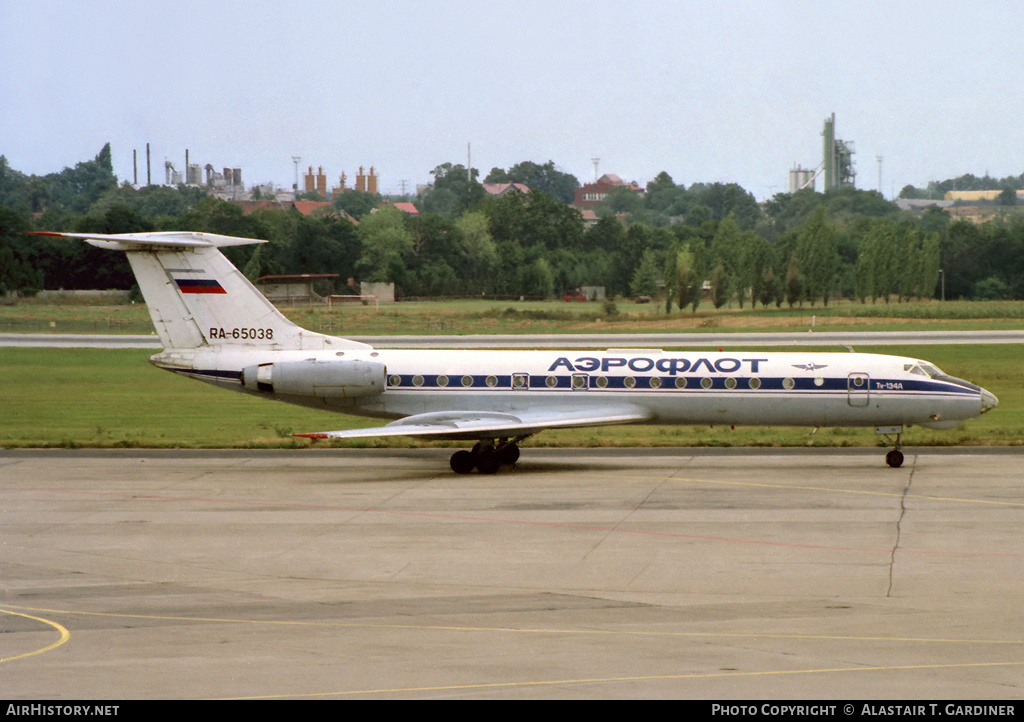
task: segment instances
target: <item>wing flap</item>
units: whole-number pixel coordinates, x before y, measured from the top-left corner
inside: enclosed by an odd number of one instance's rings
[[[466,439],[501,438],[533,434],[546,429],[612,425],[649,421],[653,415],[647,408],[629,404],[615,404],[580,408],[576,407],[548,407],[516,413],[458,410],[412,415],[380,427],[360,429],[293,434],[295,436],[316,439],[336,439],[402,436],[444,439]]]

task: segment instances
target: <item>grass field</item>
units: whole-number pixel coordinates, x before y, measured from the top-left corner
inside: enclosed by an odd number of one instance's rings
[[[378,422],[299,408],[226,391],[156,369],[147,362],[149,351],[123,350],[0,348],[0,447],[54,447],[223,448],[306,447],[312,442],[291,437],[290,433],[373,425]],[[949,432],[912,428],[904,434],[905,445],[1024,445],[1024,349],[1015,345],[953,345],[861,348],[856,350],[926,358],[947,372],[986,387],[1000,398],[998,409]],[[807,428],[760,428],[622,426],[545,432],[528,440],[523,446],[875,446],[883,443],[870,429],[822,429],[813,434]],[[402,438],[343,442],[349,446],[422,446],[427,444]]]
[[[400,303],[377,307],[361,305],[281,309],[294,321],[312,330],[338,335],[480,334],[747,331],[840,330],[871,330],[888,331],[944,329],[949,330],[1024,329],[1024,301],[974,302],[961,301],[863,304],[846,300],[823,306],[742,309],[734,306],[716,310],[707,303],[695,313],[688,310],[665,315],[662,303],[639,304],[628,301],[616,301],[611,304],[550,301],[504,301],[475,299]],[[145,304],[91,305],[46,302],[30,299],[0,306],[0,333],[115,333],[148,334],[153,330]]]

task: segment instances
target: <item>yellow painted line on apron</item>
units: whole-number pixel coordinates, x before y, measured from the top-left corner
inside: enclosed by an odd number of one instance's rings
[[[0,613],[12,615],[21,617],[36,621],[50,626],[59,632],[60,636],[57,641],[40,649],[18,655],[7,657],[0,657],[0,663],[28,657],[44,653],[62,645],[70,639],[70,633],[66,628],[59,624],[50,620],[26,614],[5,609],[0,609]]]

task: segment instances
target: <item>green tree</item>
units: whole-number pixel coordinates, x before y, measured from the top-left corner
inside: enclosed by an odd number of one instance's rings
[[[339,276],[338,283],[344,287],[348,279],[356,276],[356,264],[360,256],[361,246],[356,227],[350,222],[333,215],[309,216],[283,211],[268,211],[272,214],[289,217],[295,221],[294,229],[279,241],[274,240],[274,248],[279,250],[274,260],[282,270],[277,272],[313,274],[335,273]]]
[[[777,292],[773,267],[775,262],[774,254],[772,246],[758,234],[752,231],[743,232],[741,248],[741,267],[740,278],[742,286],[750,289],[752,308],[759,301],[766,305],[773,301]]]
[[[698,255],[691,247],[690,243],[683,243],[673,247],[668,253],[664,274],[666,286],[666,313],[671,312],[671,304],[674,299],[681,310],[688,305],[692,305],[692,311],[696,311],[702,298],[703,275]]]
[[[545,298],[550,297],[554,291],[554,275],[549,263],[542,257],[538,257],[532,262],[522,267],[519,274],[519,286],[523,295]]]
[[[684,216],[689,208],[690,204],[690,196],[684,187],[676,185],[669,174],[663,171],[647,184],[643,200],[644,208],[663,216],[667,219],[676,216]]]
[[[659,278],[659,271],[658,252],[651,250],[646,250],[643,255],[640,263],[633,274],[630,285],[630,293],[635,297],[645,296],[654,297],[657,293],[657,282]]]
[[[587,250],[600,250],[611,253],[615,251],[621,247],[625,230],[623,226],[616,218],[608,216],[600,218],[593,224],[586,229],[583,235],[583,248]]]
[[[940,263],[940,235],[936,233],[929,233],[922,238],[920,250],[921,258],[917,277],[915,283],[914,295],[920,298],[930,298],[934,297],[938,279]]]
[[[788,266],[784,283],[786,301],[790,307],[797,303],[802,305],[805,295],[804,278],[799,266],[796,256],[794,255],[789,258]]]
[[[978,300],[1004,300],[1010,298],[1010,287],[1002,279],[997,276],[991,276],[976,283],[974,288],[973,299]]]
[[[618,186],[610,189],[605,198],[595,210],[596,214],[601,217],[622,214],[632,214],[643,208],[643,200],[639,193],[627,186]]]
[[[737,224],[734,216],[729,215],[719,225],[709,249],[710,264],[717,271],[721,266],[721,276],[718,281],[719,287],[712,281],[713,294],[723,294],[723,304],[736,294],[742,309],[744,293],[742,265],[743,255],[744,235]]]
[[[332,204],[338,209],[358,220],[370,214],[381,202],[380,194],[374,194],[353,190],[348,190],[344,192],[334,194],[332,198]]]
[[[766,236],[769,241],[774,241],[789,233],[795,233],[809,218],[814,211],[824,204],[824,196],[811,189],[804,189],[791,193],[778,193],[765,203],[766,227]]]
[[[891,294],[895,291],[898,282],[899,244],[898,235],[895,223],[889,219],[879,219],[869,223],[866,235],[861,242],[856,263],[855,275],[857,282],[857,292],[860,297],[870,296],[873,304],[881,296],[888,304]]]
[[[27,220],[15,210],[0,206],[0,296],[7,292],[25,289],[43,289],[43,274],[37,266],[35,257],[38,244],[29,236],[23,235],[29,228]]]
[[[466,211],[477,206],[481,202],[485,195],[482,185],[476,180],[479,172],[475,169],[467,170],[464,166],[445,163],[430,171],[434,178],[433,186],[419,197],[418,207],[425,212],[436,213],[445,217],[454,219]]]
[[[724,220],[729,214],[733,216],[738,226],[744,230],[752,230],[762,218],[762,212],[754,196],[736,184],[712,183],[714,184],[694,184],[688,190],[689,195],[693,198],[695,202],[704,205],[710,209],[715,220]]]
[[[361,244],[362,252],[357,265],[362,280],[373,282],[393,282],[400,286],[404,286],[406,279],[406,259],[413,251],[413,237],[404,224],[403,212],[393,207],[384,207],[360,221],[357,234]]]
[[[712,272],[710,281],[711,299],[716,309],[720,308],[728,302],[731,293],[728,281],[726,269],[723,262],[719,261]]]
[[[566,204],[571,204],[574,200],[575,190],[580,187],[580,183],[575,176],[557,170],[553,161],[549,161],[542,165],[527,160],[511,167],[507,172],[499,168],[494,168],[486,178],[484,183],[521,183],[526,185],[532,190],[543,192]]]
[[[499,260],[496,244],[489,230],[489,220],[484,213],[477,211],[464,213],[454,224],[457,232],[459,252],[463,260],[465,272],[463,277],[467,292],[479,293],[489,289],[491,275]]]
[[[558,201],[546,193],[531,190],[528,194],[510,194],[489,197],[479,207],[489,217],[491,233],[496,242],[513,241],[518,243],[524,248],[539,245],[549,250],[564,248],[572,250],[581,250],[583,246],[583,221],[579,211]]]
[[[59,173],[49,175],[44,178],[49,187],[49,202],[63,206],[76,213],[82,214],[87,213],[93,204],[106,192],[117,187],[117,180],[113,173],[110,144],[106,143],[94,160],[79,163],[72,169],[67,167]]]
[[[818,207],[798,232],[794,256],[797,267],[802,277],[804,294],[813,304],[816,298],[821,298],[826,307],[833,289],[840,263],[837,247],[837,231],[835,225],[829,220],[823,207]]]

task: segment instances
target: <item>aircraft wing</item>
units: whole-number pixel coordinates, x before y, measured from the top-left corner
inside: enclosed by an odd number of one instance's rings
[[[470,439],[503,438],[533,434],[545,429],[611,425],[649,421],[653,416],[647,408],[631,404],[608,404],[588,407],[552,406],[526,410],[518,413],[453,410],[412,415],[380,427],[360,429],[293,434],[297,436],[315,439],[335,439],[395,436],[426,437],[446,439]]]

